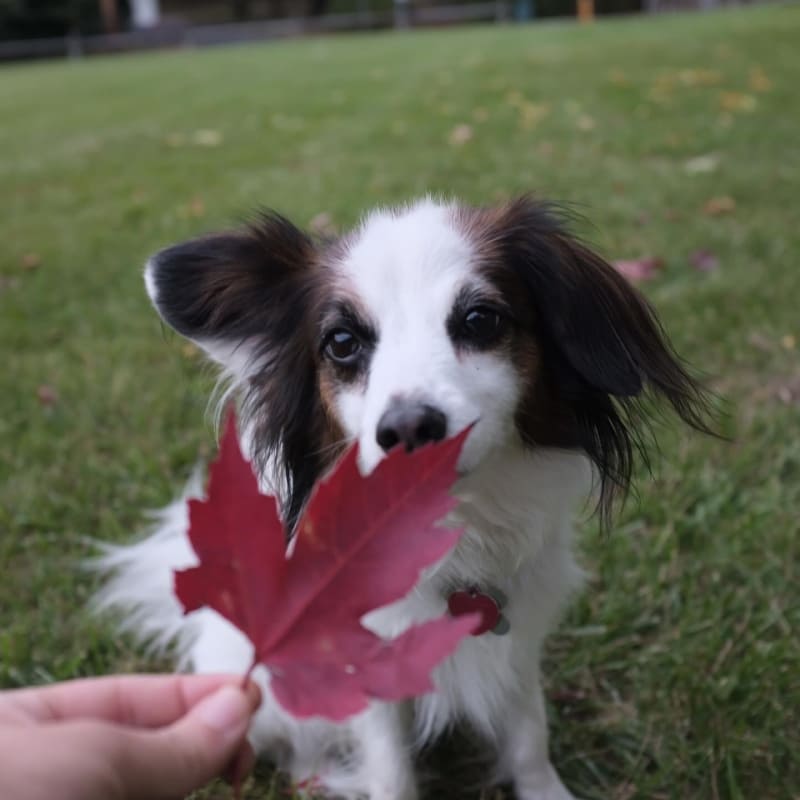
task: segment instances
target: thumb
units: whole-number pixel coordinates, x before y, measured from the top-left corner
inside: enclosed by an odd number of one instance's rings
[[[139,731],[133,733],[119,765],[121,783],[127,787],[127,797],[132,800],[181,797],[221,774],[234,758],[244,742],[247,730],[256,704],[248,694],[236,686],[226,685],[194,706],[185,716],[170,726],[156,731]]]

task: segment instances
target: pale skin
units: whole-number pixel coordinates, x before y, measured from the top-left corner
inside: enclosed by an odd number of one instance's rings
[[[259,690],[252,682],[243,687],[240,675],[189,675],[185,676],[124,676],[71,681],[50,686],[0,692],[0,796],[5,800],[42,800],[55,797],[65,800],[177,800],[222,774],[241,776],[251,769],[254,757],[245,737],[253,714],[262,701]]]

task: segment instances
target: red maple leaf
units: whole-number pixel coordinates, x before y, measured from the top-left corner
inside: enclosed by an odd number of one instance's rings
[[[261,494],[251,467],[242,456],[231,414],[216,463],[211,465],[207,499],[189,501],[189,538],[201,564],[175,574],[175,592],[187,613],[208,605],[241,630],[255,646],[254,662],[268,666],[273,694],[288,711],[298,717],[317,715],[339,721],[365,708],[372,697],[395,701],[433,690],[430,673],[475,626],[474,616],[454,618],[446,616],[414,626],[392,640],[385,640],[360,624],[364,614],[403,598],[418,581],[421,570],[442,558],[457,542],[462,532],[436,525],[457,503],[448,493],[457,476],[456,462],[468,430],[453,439],[409,453],[398,450],[388,455],[367,478],[357,470],[357,447],[350,448],[334,470],[318,484],[298,525],[296,541],[290,555],[286,554],[285,535],[275,499]]]

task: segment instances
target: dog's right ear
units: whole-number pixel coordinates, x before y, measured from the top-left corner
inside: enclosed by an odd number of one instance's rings
[[[284,218],[274,213],[265,213],[243,230],[204,237],[165,249],[153,257],[146,267],[145,280],[151,299],[166,323],[197,343],[222,366],[241,392],[240,410],[249,425],[254,467],[262,475],[272,463],[271,488],[279,494],[285,521],[291,530],[318,476],[338,450],[330,445],[342,436],[326,416],[319,396],[316,367],[317,335],[313,321],[318,272],[315,247],[310,238]]]
[[[167,324],[202,347],[216,360],[229,368],[234,354],[247,357],[271,342],[285,341],[297,328],[298,320],[308,302],[309,274],[314,255],[314,246],[309,237],[280,215],[270,212],[261,214],[253,223],[239,231],[206,236],[167,248],[151,258],[145,269],[145,281],[150,298]]]

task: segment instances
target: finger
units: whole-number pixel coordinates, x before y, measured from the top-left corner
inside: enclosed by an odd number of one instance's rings
[[[16,690],[0,695],[6,706],[17,713],[22,712],[31,719],[39,722],[89,718],[115,722],[136,727],[163,727],[182,717],[198,702],[224,685],[241,685],[241,677],[233,675],[145,675],[141,676],[118,676],[70,681],[46,687]],[[251,683],[254,701],[258,691]]]
[[[130,800],[151,800],[158,797],[181,797],[221,774],[242,748],[255,706],[251,695],[237,687],[226,685],[197,704],[186,716],[167,728],[156,731],[124,731],[123,746],[112,747],[112,756],[122,784],[128,788]]]

